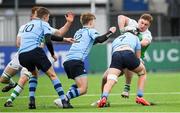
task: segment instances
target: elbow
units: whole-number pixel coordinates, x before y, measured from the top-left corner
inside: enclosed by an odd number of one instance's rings
[[[123,15],[119,15],[118,18],[119,19],[117,20],[122,19],[126,17]]]
[[[62,29],[58,30],[57,30],[54,35],[57,36],[63,36],[63,33],[61,33]]]

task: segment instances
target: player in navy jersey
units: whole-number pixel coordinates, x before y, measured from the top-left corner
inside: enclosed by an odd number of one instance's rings
[[[58,38],[60,40],[58,41],[63,41],[65,39],[62,37],[58,37],[54,35],[53,36],[50,25],[46,22],[48,22],[50,13],[49,12],[46,8],[42,7],[40,7],[37,11],[37,17],[38,18],[34,19],[26,24],[25,25],[23,32],[21,34],[21,39],[19,51],[19,58],[20,64],[24,67],[25,67],[31,72],[33,77],[36,77],[37,75],[36,66],[39,70],[40,69],[48,75],[51,80],[53,85],[61,100],[62,100],[63,108],[72,108],[72,107],[69,102],[65,100],[65,97],[63,89],[61,84],[50,62],[42,48],[41,49],[40,45],[45,38],[45,43],[47,47],[55,61],[57,60],[57,58],[54,53],[54,51],[51,40],[52,39]],[[32,79],[30,83],[29,81],[30,89],[30,98],[29,109],[36,109],[35,100],[35,89],[37,85],[37,81],[36,81]]]
[[[107,40],[116,30],[116,28],[115,27],[111,27],[107,33],[101,36],[99,34],[94,27],[95,27],[95,17],[93,14],[89,13],[85,13],[81,15],[80,20],[83,27],[84,28],[79,29],[75,34],[74,37],[76,41],[76,43],[73,43],[67,55],[67,58],[63,64],[64,66],[65,71],[69,79],[73,79],[75,82],[69,89],[69,90],[66,95],[68,101],[81,95],[86,94],[88,85],[87,73],[84,66],[84,59],[86,58],[90,51],[94,43],[101,43]],[[58,101],[59,99],[54,100],[55,104],[60,105],[61,103],[62,102]]]

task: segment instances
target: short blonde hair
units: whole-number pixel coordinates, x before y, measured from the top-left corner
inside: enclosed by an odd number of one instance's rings
[[[89,22],[90,21],[96,19],[94,14],[87,12],[89,13],[85,13],[81,14],[80,19],[81,24],[84,25],[88,24]]]

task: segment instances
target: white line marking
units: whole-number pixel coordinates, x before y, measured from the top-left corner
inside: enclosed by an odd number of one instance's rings
[[[180,95],[180,92],[164,92],[162,93],[144,93],[144,95]],[[46,96],[48,95],[45,95],[41,96],[36,96],[36,98],[40,98],[51,97],[58,97],[58,95],[50,95]],[[84,95],[82,96],[89,97],[96,96],[100,96],[100,94],[86,94],[88,95]],[[122,94],[118,93],[113,93],[109,95],[113,96],[119,96]],[[27,98],[30,96],[19,96],[18,98],[20,99],[21,98]],[[3,96],[1,97],[0,98],[1,99],[7,98],[10,96]],[[136,93],[130,93],[130,95],[136,95]]]

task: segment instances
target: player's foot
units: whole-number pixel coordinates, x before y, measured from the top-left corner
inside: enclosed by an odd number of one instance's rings
[[[36,109],[35,100],[35,98],[34,97],[30,97],[29,108],[30,109]]]
[[[92,103],[91,102],[91,106],[98,106],[98,103],[101,101],[99,100],[97,101],[96,101]],[[107,99],[105,106],[106,107],[110,107],[110,103]]]
[[[151,103],[147,101],[142,97],[138,97],[137,95],[136,99],[136,103],[139,104],[141,104],[145,106],[150,106],[151,104]]]
[[[121,95],[122,98],[129,98],[129,91],[123,91]]]
[[[2,88],[2,92],[7,92],[13,88],[17,86],[17,83],[14,85],[9,84]]]
[[[69,101],[61,102],[63,101],[59,98],[54,100],[54,104],[60,108],[73,108],[73,107],[70,103]]]
[[[106,97],[102,97],[100,101],[97,106],[98,107],[100,108],[105,107],[107,100],[107,98]]]
[[[7,101],[4,105],[4,107],[13,107],[13,105],[12,101]]]
[[[62,104],[64,109],[66,109],[73,108],[73,107],[70,103],[69,101],[63,100],[62,99]]]
[[[98,100],[92,103],[91,102],[91,106],[97,106],[100,101],[101,100]]]

